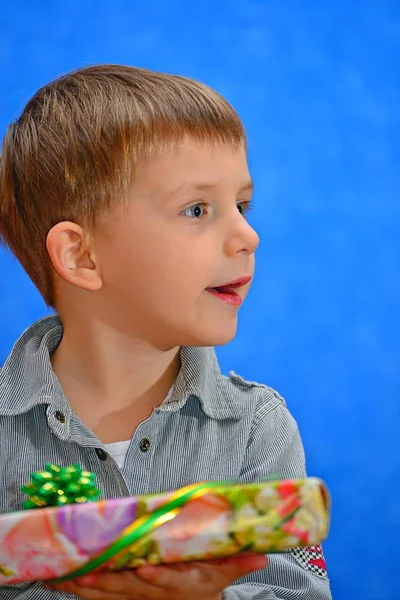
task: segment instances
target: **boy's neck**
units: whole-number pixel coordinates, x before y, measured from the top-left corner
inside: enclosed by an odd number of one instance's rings
[[[89,321],[74,325],[64,324],[63,338],[50,359],[55,373],[73,410],[79,414],[80,403],[85,403],[85,411],[95,407],[97,413],[105,414],[137,407],[139,414],[145,408],[157,406],[162,403],[178,374],[180,367],[179,347],[164,351],[152,347],[142,340],[135,339],[120,331],[116,331]]]

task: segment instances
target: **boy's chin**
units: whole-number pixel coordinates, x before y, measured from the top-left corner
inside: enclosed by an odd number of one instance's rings
[[[222,333],[218,336],[214,336],[212,342],[206,345],[209,346],[223,346],[231,342],[234,338],[236,334],[236,328],[235,331],[229,334],[226,331],[223,335]]]
[[[181,344],[185,345],[209,347],[216,346],[223,346],[231,342],[235,337],[237,330],[237,320],[232,323],[223,325],[222,323],[218,323],[215,327],[211,327],[209,324],[193,336],[193,341],[189,344]]]

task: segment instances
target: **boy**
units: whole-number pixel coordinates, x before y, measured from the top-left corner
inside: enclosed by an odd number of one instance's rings
[[[305,476],[303,451],[297,427],[280,396],[268,387],[220,373],[212,346],[228,343],[235,336],[238,311],[252,281],[258,237],[245,218],[250,205],[252,186],[247,166],[245,133],[241,122],[231,106],[213,90],[189,79],[120,66],[96,66],[73,72],[40,89],[5,135],[0,168],[0,234],[57,315],[37,322],[22,335],[0,373],[0,513],[22,508],[21,485],[48,461],[66,466],[77,462],[95,474],[104,498],[163,491],[206,480],[251,482],[271,473],[290,478]],[[103,600],[190,600],[194,592],[200,600],[238,599],[323,600],[331,598],[321,549],[311,549],[317,556],[317,564],[306,550],[265,557],[252,554],[201,563],[141,568],[134,572],[99,574],[51,587],[40,583],[1,587],[1,600],[44,600],[76,598]]]

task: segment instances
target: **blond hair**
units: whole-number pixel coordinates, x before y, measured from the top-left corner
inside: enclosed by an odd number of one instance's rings
[[[57,223],[68,219],[94,232],[101,219],[117,201],[125,197],[139,161],[145,159],[152,151],[166,149],[188,135],[200,141],[238,146],[246,143],[243,125],[231,105],[216,92],[203,84],[188,78],[119,65],[99,65],[81,69],[63,76],[40,89],[27,104],[19,119],[10,125],[4,138],[0,163],[0,239],[16,256],[48,304],[54,307],[53,273],[46,247],[47,233]]]

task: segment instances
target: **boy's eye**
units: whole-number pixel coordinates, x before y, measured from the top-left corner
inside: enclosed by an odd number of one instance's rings
[[[246,216],[246,215],[252,207],[251,202],[252,201],[244,201],[237,204],[237,207],[239,211],[242,216]]]
[[[207,205],[203,203],[197,203],[183,210],[181,214],[191,218],[200,219],[207,215]],[[248,212],[251,208],[251,201],[244,201],[237,204],[237,208],[241,215],[245,217]]]
[[[205,205],[200,203],[191,206],[182,211],[182,215],[190,217],[195,218],[200,218],[204,216],[205,212]]]

